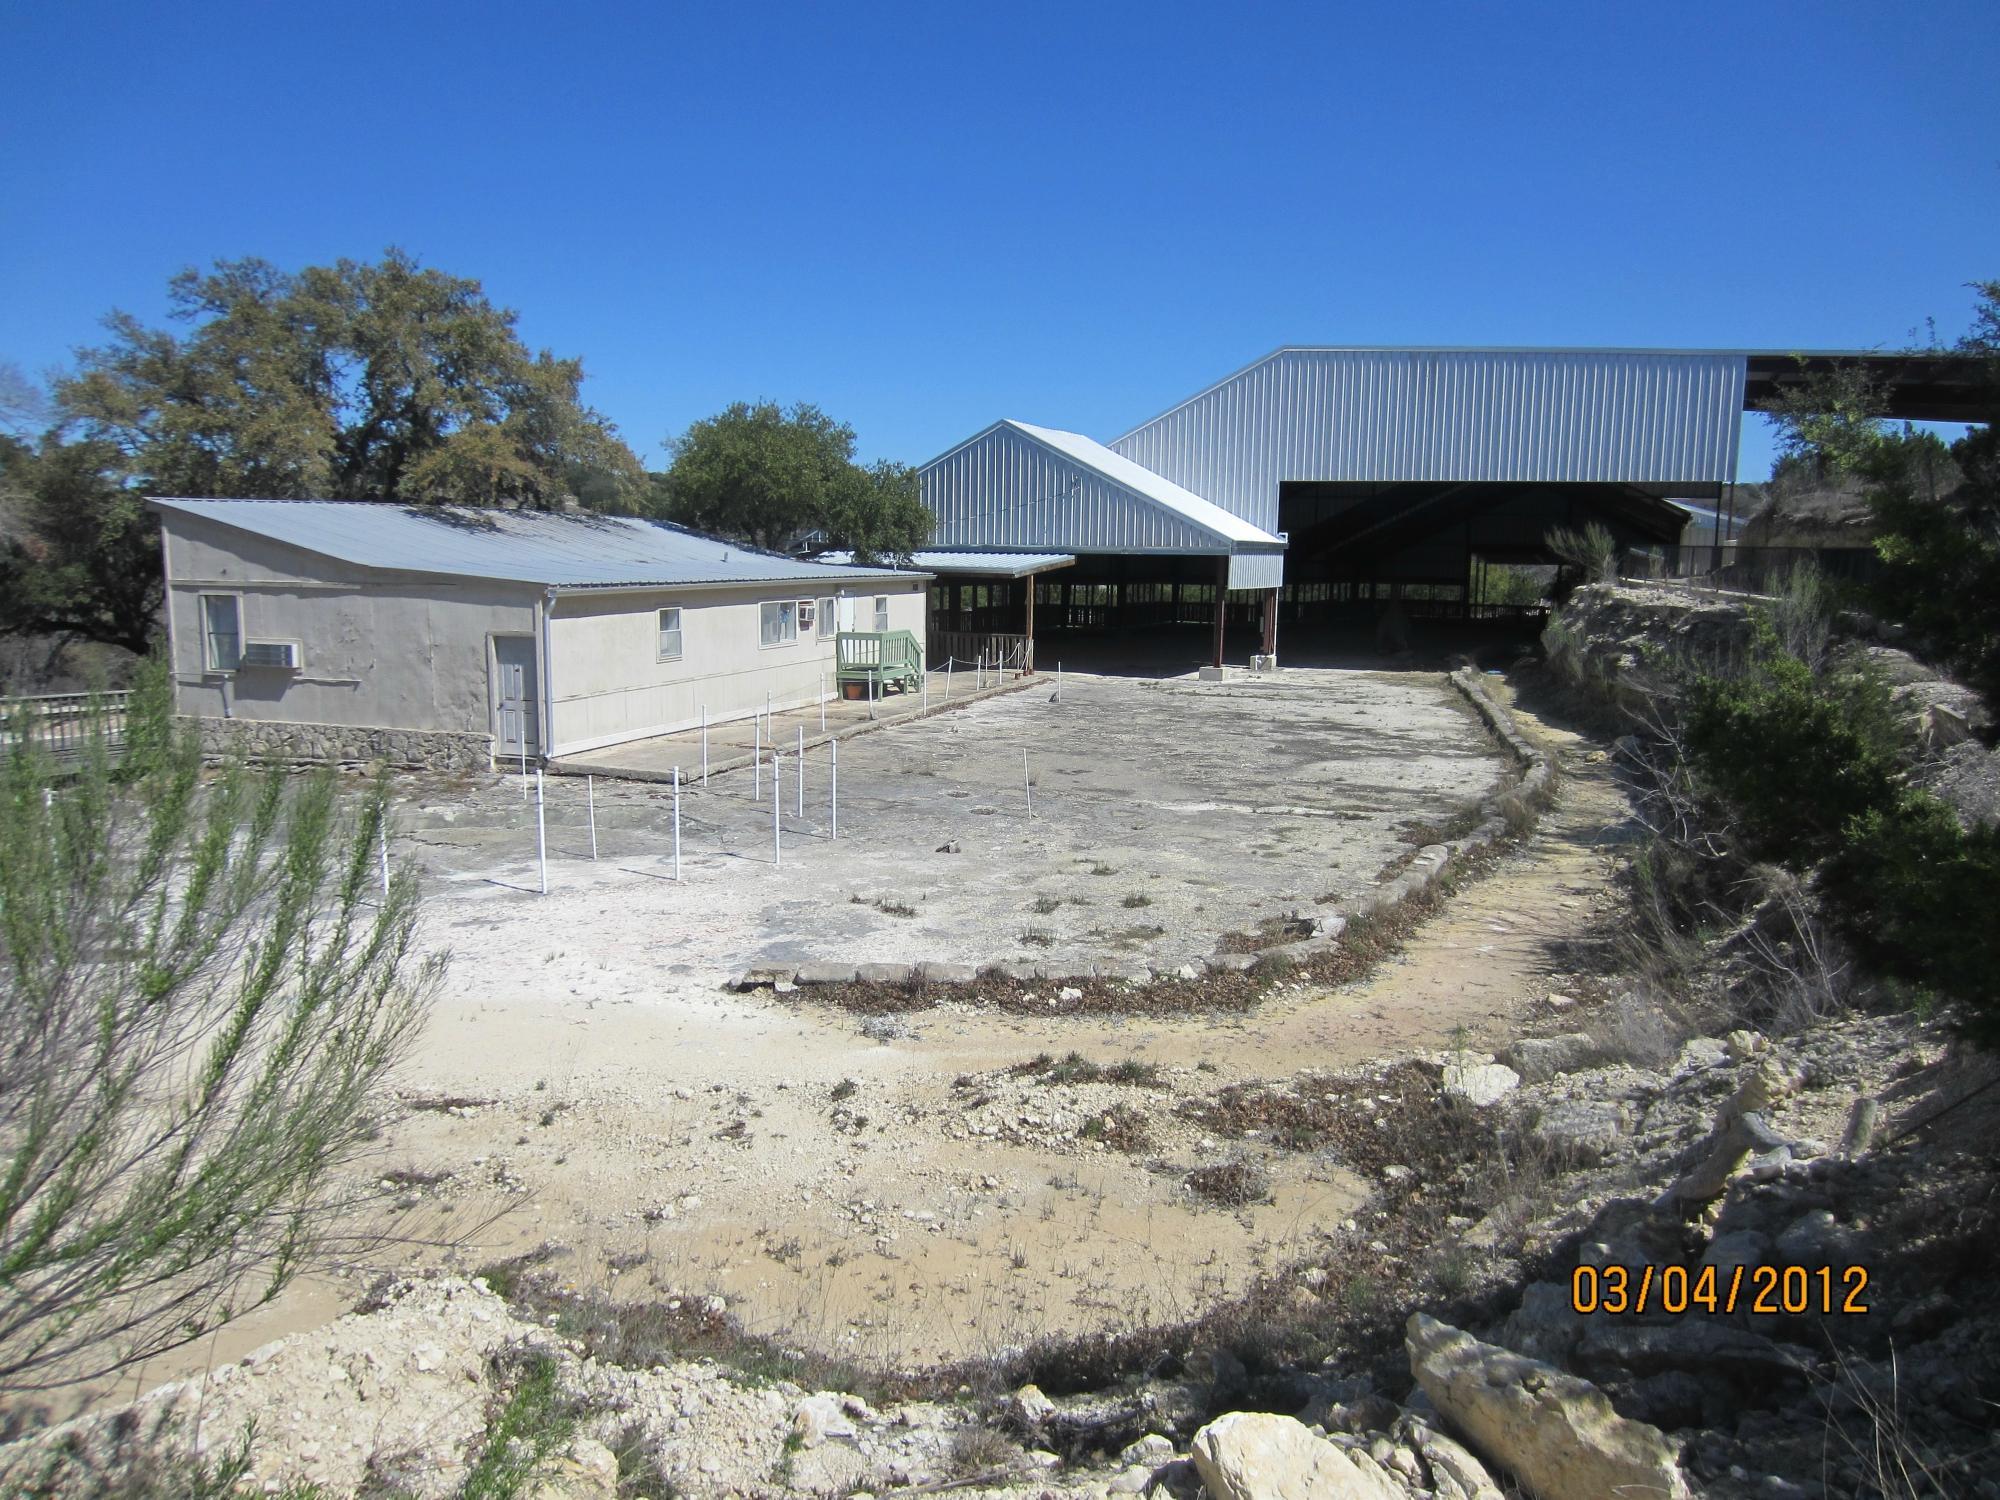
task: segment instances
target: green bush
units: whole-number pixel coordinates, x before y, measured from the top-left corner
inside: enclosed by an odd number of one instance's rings
[[[1828,864],[1823,889],[1854,949],[1877,973],[1959,1003],[1966,1034],[1988,1046],[2000,1045],[2000,939],[1991,916],[2000,910],[2000,830],[1989,824],[1964,832],[1950,808],[1927,794],[1904,791],[1890,807],[1869,811],[1850,825],[1847,846]]]
[[[1769,622],[1760,622],[1749,670],[1739,678],[1696,676],[1687,687],[1686,749],[1703,793],[1723,805],[1743,854],[1807,873],[1817,867],[1826,904],[1843,934],[1875,973],[1960,1005],[1967,1034],[1988,1044],[2000,1043],[2000,929],[1989,917],[2000,908],[2000,831],[1988,825],[1966,833],[1944,802],[1903,785],[1897,757],[1900,736],[1885,683],[1876,674],[1852,669],[1819,675],[1780,644]]]
[[[1686,745],[1704,787],[1728,805],[1745,854],[1801,867],[1831,855],[1845,843],[1847,826],[1856,818],[1888,807],[1896,800],[1898,732],[1886,683],[1876,674],[1855,670],[1816,677],[1807,664],[1783,649],[1768,622],[1759,621],[1750,669],[1742,678],[1695,677],[1686,694]]]

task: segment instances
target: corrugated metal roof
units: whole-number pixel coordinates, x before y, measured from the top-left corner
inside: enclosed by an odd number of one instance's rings
[[[1018,578],[1074,565],[1077,559],[1072,553],[987,552],[965,550],[923,550],[911,554],[911,566],[933,574],[951,573],[1009,578]],[[852,564],[852,552],[835,551],[819,554],[818,561],[836,565]]]
[[[157,498],[148,502],[160,511],[198,517],[357,566],[390,571],[508,581],[562,588],[669,587],[712,584],[911,577],[911,572],[881,567],[832,567],[715,539],[663,522],[632,517],[462,508],[418,508],[385,503]]]
[[[1414,349],[1295,347],[1278,350],[1112,442],[1115,452],[1269,531],[1278,525],[1278,485],[1284,481],[1473,481],[1621,482],[1706,488],[1733,479],[1743,403],[1745,359],[1741,353],[1650,350]]]
[[[924,501],[936,518],[934,542],[947,549],[1159,553],[1208,555],[1283,549],[1283,540],[1079,434],[1003,420],[938,458],[921,471]]]

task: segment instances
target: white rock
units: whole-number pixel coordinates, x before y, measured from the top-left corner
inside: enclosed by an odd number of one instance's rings
[[[1295,1418],[1264,1413],[1235,1412],[1217,1419],[1196,1433],[1190,1454],[1210,1494],[1217,1500],[1406,1500],[1406,1489],[1361,1464],[1333,1444],[1316,1436]]]
[[[803,1448],[815,1448],[830,1437],[854,1437],[857,1430],[845,1412],[838,1396],[820,1392],[798,1403],[792,1418],[791,1429]]]
[[[1553,1367],[1482,1342],[1423,1313],[1413,1313],[1405,1329],[1412,1373],[1438,1410],[1487,1458],[1513,1474],[1538,1500],[1572,1500],[1586,1496],[1644,1495],[1653,1500],[1688,1500],[1689,1491],[1673,1445],[1654,1427],[1618,1416],[1600,1389]]]
[[[1468,1065],[1449,1064],[1443,1070],[1443,1088],[1447,1094],[1465,1099],[1476,1107],[1486,1107],[1496,1102],[1519,1086],[1521,1076],[1513,1069],[1497,1062]]]

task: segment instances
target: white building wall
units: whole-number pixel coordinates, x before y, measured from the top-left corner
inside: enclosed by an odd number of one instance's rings
[[[246,533],[172,513],[162,515],[168,585],[166,605],[178,712],[202,717],[490,734],[489,641],[494,634],[534,635],[538,589],[528,585],[431,577],[398,577],[358,568]],[[297,641],[302,651],[299,670],[241,667],[232,675],[205,669],[200,595],[223,592],[239,596],[243,639]]]
[[[549,623],[553,717],[551,754],[560,755],[699,726],[705,705],[710,724],[745,717],[771,703],[780,710],[804,706],[834,692],[835,644],[831,635],[768,648],[761,643],[760,606],[764,601],[813,598],[816,603],[845,594],[852,602],[854,629],[872,630],[874,598],[887,598],[890,630],[906,630],[924,642],[928,599],[924,581],[904,578],[869,585],[847,579],[840,588],[795,583],[643,591],[567,592],[558,596]],[[658,610],[681,608],[682,654],[678,660],[661,661],[658,652]]]

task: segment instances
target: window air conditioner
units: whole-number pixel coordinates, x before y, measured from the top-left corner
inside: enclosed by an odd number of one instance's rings
[[[296,670],[299,666],[300,651],[298,643],[290,641],[261,641],[251,640],[244,643],[241,654],[241,665]]]

